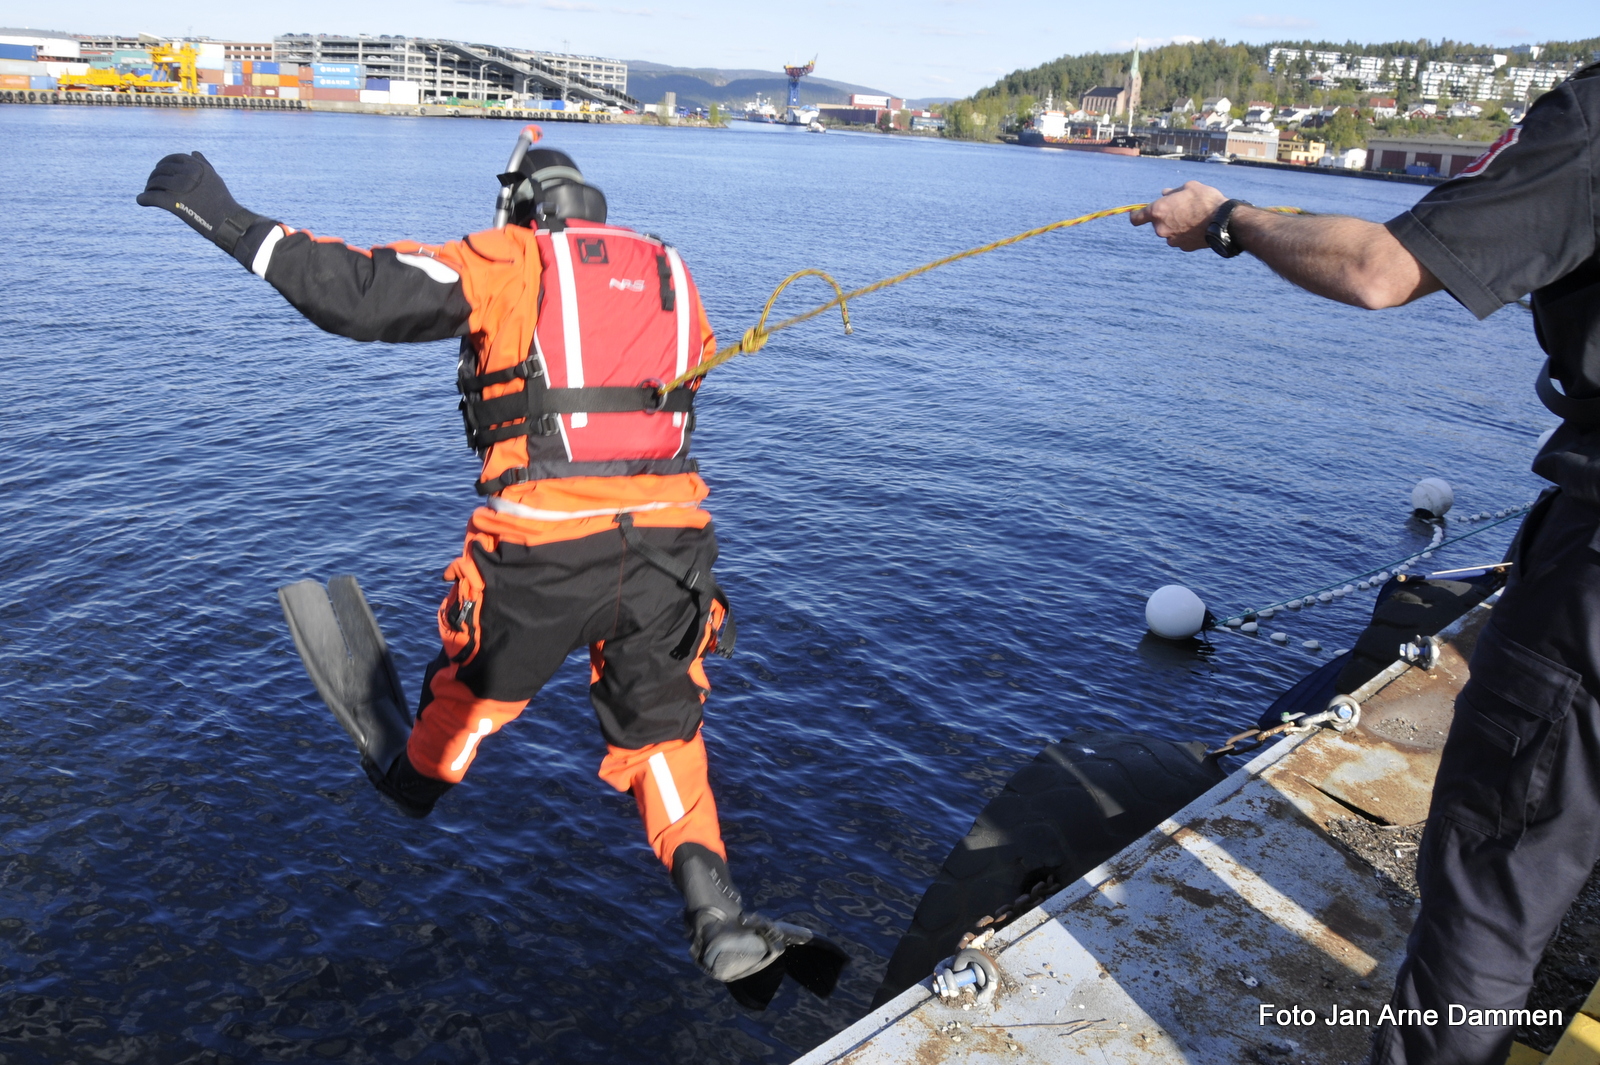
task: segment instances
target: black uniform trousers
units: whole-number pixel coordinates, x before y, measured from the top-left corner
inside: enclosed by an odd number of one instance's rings
[[[1418,858],[1421,907],[1391,1001],[1394,1010],[1437,1010],[1437,1024],[1380,1025],[1372,1054],[1373,1065],[1504,1065],[1513,1034],[1511,1025],[1450,1024],[1451,1011],[1523,1009],[1540,956],[1600,856],[1600,526],[1600,510],[1556,492],[1530,511],[1514,551],[1512,577],[1472,656],[1470,679],[1460,694],[1439,770]]]

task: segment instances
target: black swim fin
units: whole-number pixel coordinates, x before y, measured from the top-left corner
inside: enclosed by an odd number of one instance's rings
[[[357,745],[369,776],[377,783],[395,763],[404,750],[412,725],[401,683],[379,627],[355,579],[349,576],[333,578],[326,587],[311,579],[279,588],[279,599],[303,665],[320,696]]]
[[[843,969],[849,962],[849,956],[839,945],[807,928],[766,918],[761,914],[745,913],[742,919],[747,927],[757,931],[780,953],[763,968],[748,976],[725,983],[730,993],[739,1004],[754,1010],[765,1010],[779,989],[786,974],[818,997],[827,998],[834,991]]]

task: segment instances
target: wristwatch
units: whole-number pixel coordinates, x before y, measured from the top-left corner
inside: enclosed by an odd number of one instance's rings
[[[1230,223],[1232,214],[1238,206],[1254,206],[1247,201],[1236,199],[1229,199],[1219,206],[1208,225],[1205,238],[1207,245],[1224,258],[1232,258],[1242,253],[1243,249],[1231,232]]]

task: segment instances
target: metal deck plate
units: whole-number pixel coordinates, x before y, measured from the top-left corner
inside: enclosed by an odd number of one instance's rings
[[[1360,1063],[1368,1051],[1372,1024],[1388,999],[1415,907],[1392,899],[1369,867],[1332,840],[1325,827],[1336,818],[1363,817],[1386,824],[1412,824],[1423,818],[1455,694],[1466,679],[1465,655],[1487,612],[1479,609],[1430,673],[1410,669],[1363,704],[1363,728],[1343,735],[1324,730],[1283,740],[1123,852],[997,934],[987,948],[1001,975],[1001,989],[989,1007],[949,1005],[932,996],[924,981],[799,1060],[802,1065],[931,1065],[938,1062],[1180,1062],[1208,1065],[1268,1062]],[[1279,1025],[1277,1010],[1301,1011],[1291,1024]]]

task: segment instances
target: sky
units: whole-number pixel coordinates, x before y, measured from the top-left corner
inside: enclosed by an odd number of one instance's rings
[[[817,76],[866,85],[906,97],[965,96],[1005,74],[1068,54],[1205,38],[1257,42],[1280,39],[1381,41],[1441,37],[1500,45],[1600,36],[1600,5],[1593,0],[1535,0],[1517,5],[1498,0],[1456,0],[1440,4],[1397,4],[1390,0],[1332,0],[1281,7],[1266,0],[1149,0],[1133,5],[1078,5],[1055,0],[814,0],[790,5],[709,0],[264,0],[248,4],[218,4],[213,0],[0,0],[0,25],[78,33],[204,35],[219,39],[265,40],[289,32],[434,36],[693,67],[774,69],[817,56]]]

